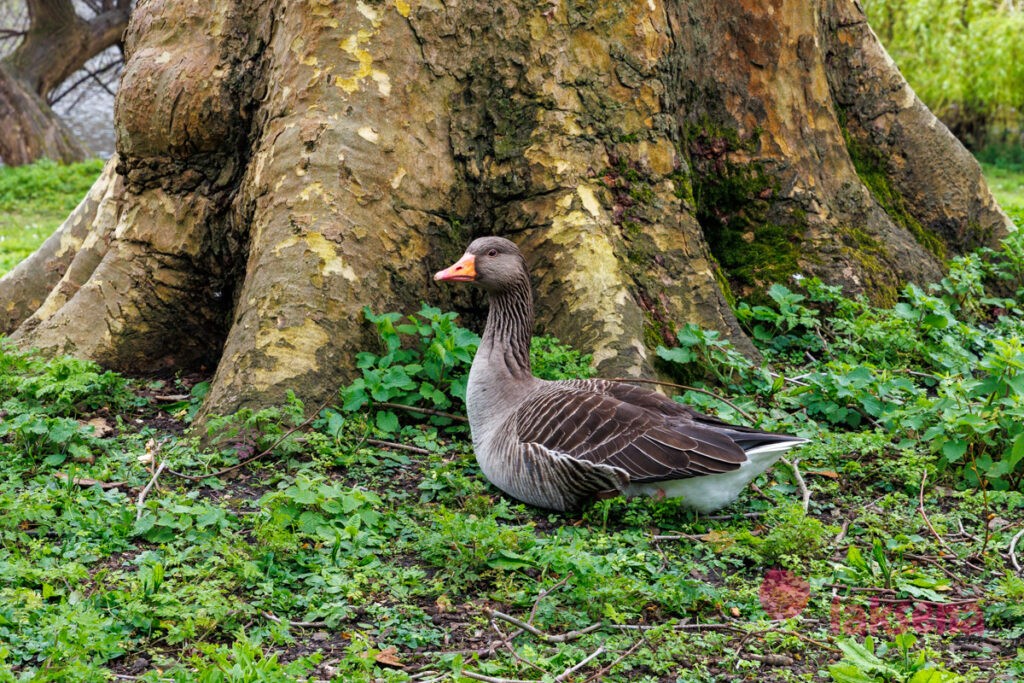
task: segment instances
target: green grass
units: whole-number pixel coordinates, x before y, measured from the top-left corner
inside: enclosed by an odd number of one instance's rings
[[[306,424],[299,402],[216,420],[212,447],[178,431],[204,394],[204,385],[132,381],[73,359],[45,360],[0,344],[0,567],[0,681],[88,681],[136,675],[147,681],[464,681],[464,673],[519,680],[548,680],[582,663],[574,682],[599,674],[609,681],[916,681],[980,681],[1024,675],[1013,641],[1024,634],[1024,580],[1012,573],[1007,552],[1024,510],[1020,491],[977,491],[905,424],[887,426],[849,419],[878,388],[877,384],[830,398],[819,393],[798,410],[803,379],[732,396],[732,403],[766,425],[795,430],[815,440],[797,454],[810,499],[806,514],[800,504],[799,479],[780,464],[720,516],[696,516],[673,501],[608,499],[576,514],[552,514],[511,501],[488,484],[475,463],[464,425],[448,418],[442,426],[403,411],[383,422],[361,394],[410,403],[439,400],[433,390],[419,394],[403,379],[438,361],[436,350],[451,343],[455,351],[438,376],[459,376],[475,339],[450,327],[451,317],[427,307],[416,316],[368,315],[381,334],[382,347],[363,356],[363,383],[344,393],[353,409],[337,404]],[[856,361],[846,343],[871,335],[872,368],[891,341],[909,332],[866,317],[845,333],[832,318],[830,338],[842,362]],[[692,361],[716,365],[721,385],[734,385],[749,369],[711,336],[686,329]],[[584,358],[547,339],[533,350],[551,373],[578,372]],[[759,334],[763,350],[788,377],[797,336]],[[759,323],[795,321],[794,334],[814,321],[791,297],[773,319],[762,310]],[[168,465],[143,499],[155,462]],[[414,338],[405,355],[393,356],[399,337]],[[267,455],[240,470],[223,470],[261,452]],[[177,404],[152,399],[165,394],[189,394]],[[726,404],[696,393],[734,419]],[[892,353],[914,353],[913,339]],[[820,374],[843,379],[835,367]]]
[[[49,161],[18,167],[0,167],[0,274],[6,272],[36,249],[61,223],[81,200],[101,172],[104,161],[92,160],[78,164],[59,165]]]
[[[1010,548],[1024,520],[1024,341],[1021,304],[986,292],[986,283],[1001,273],[1019,291],[1024,261],[1018,241],[999,254],[960,258],[942,283],[907,289],[893,308],[878,308],[812,281],[799,288],[772,287],[767,306],[739,306],[740,316],[769,363],[754,367],[714,333],[686,325],[675,348],[658,353],[730,403],[692,391],[686,399],[727,419],[800,433],[814,441],[794,454],[801,477],[780,463],[721,515],[697,516],[673,501],[606,499],[577,514],[553,514],[511,501],[488,484],[475,462],[464,424],[453,418],[374,406],[381,401],[461,414],[465,369],[477,340],[449,314],[426,306],[416,314],[365,314],[381,342],[358,357],[361,379],[341,391],[336,404],[306,423],[299,402],[214,420],[211,446],[185,430],[208,385],[191,381],[136,381],[70,358],[45,360],[0,341],[0,681],[154,681],[469,681],[472,676],[549,681],[577,666],[564,680],[661,681],[1010,681],[1024,676],[1024,578],[1013,569]],[[546,338],[534,344],[535,365],[550,377],[587,375],[589,359]],[[259,453],[266,455],[239,469],[226,469]]]
[[[983,163],[982,168],[987,182],[993,194],[1001,206],[1009,212],[1014,211],[1018,214],[1024,213],[1024,167],[1009,167]]]

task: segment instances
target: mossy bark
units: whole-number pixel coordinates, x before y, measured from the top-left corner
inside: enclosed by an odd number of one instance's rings
[[[27,285],[24,274],[0,281],[0,297],[21,292],[6,317],[6,329],[27,344],[94,357],[114,367],[138,371],[203,363],[217,365],[204,414],[276,402],[291,388],[311,404],[330,396],[353,373],[353,354],[372,343],[360,309],[415,311],[421,300],[466,311],[469,323],[479,323],[482,298],[464,288],[438,288],[430,275],[456,258],[473,235],[506,234],[523,246],[535,278],[540,328],[594,354],[601,374],[648,374],[654,346],[673,342],[676,325],[689,321],[722,331],[751,352],[727,302],[798,270],[862,291],[890,296],[899,282],[938,275],[938,261],[859,177],[846,140],[858,136],[872,72],[838,66],[836,45],[854,41],[850,21],[833,22],[845,9],[822,3],[685,3],[639,2],[443,4],[429,0],[192,3],[152,0],[140,4],[127,37],[128,60],[117,107],[118,156],[77,214],[91,231],[70,220],[65,235],[31,258],[54,272]],[[927,216],[913,214],[919,226],[952,253],[1003,234],[1007,226],[997,209],[970,212],[963,206],[957,230],[940,229]],[[874,165],[909,214],[920,205],[892,167]],[[862,31],[866,59],[874,65],[885,53]],[[994,208],[980,187],[977,201]]]

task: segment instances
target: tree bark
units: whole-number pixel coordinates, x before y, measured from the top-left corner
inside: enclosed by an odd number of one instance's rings
[[[480,323],[481,296],[432,284],[431,274],[457,257],[473,235],[507,234],[524,248],[535,278],[540,328],[593,354],[601,374],[650,374],[653,347],[674,342],[675,327],[685,321],[720,330],[751,352],[728,303],[796,273],[814,275],[890,302],[903,282],[939,277],[943,257],[998,240],[1010,225],[988,192],[973,161],[913,96],[852,2],[609,2],[590,5],[427,1],[273,3],[255,0],[208,4],[153,0],[137,8],[127,35],[128,60],[117,102],[118,154],[83,205],[38,254],[0,281],[0,299],[11,299],[4,328],[27,345],[85,355],[131,372],[217,363],[204,414],[278,402],[290,388],[314,406],[352,376],[352,355],[373,343],[360,309],[413,311],[422,300],[465,311],[470,324]],[[75,216],[90,228],[75,234]],[[27,282],[40,267],[51,275]]]
[[[88,154],[68,126],[57,117],[43,98],[23,83],[4,61],[0,59],[0,161],[9,166],[23,165],[44,158],[67,163],[84,160]]]
[[[28,0],[29,27],[24,38],[10,55],[0,61],[0,157],[6,165],[19,165],[46,158],[67,163],[84,159],[89,155],[69,129],[51,110],[46,100],[49,94],[96,55],[119,42],[128,22],[130,7],[130,0],[117,0],[111,7],[88,20],[78,15],[71,0]]]

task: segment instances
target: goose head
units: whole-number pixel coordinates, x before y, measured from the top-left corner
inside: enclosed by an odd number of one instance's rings
[[[472,282],[491,294],[498,294],[529,283],[529,278],[526,262],[518,248],[512,241],[499,237],[492,236],[478,238],[471,243],[464,254],[455,264],[435,274],[434,279],[438,281]]]

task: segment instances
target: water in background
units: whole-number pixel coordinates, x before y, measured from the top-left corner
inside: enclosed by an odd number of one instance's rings
[[[86,148],[96,156],[105,159],[111,156],[115,151],[114,120],[113,111],[114,100],[113,96],[100,87],[92,84],[79,98],[77,92],[54,104],[53,109],[69,126]]]
[[[54,104],[52,108],[69,126],[79,139],[92,154],[103,159],[110,157],[115,151],[114,116],[114,96],[111,91],[115,91],[120,79],[116,77],[104,77],[108,85],[104,87],[92,80],[87,80]],[[89,62],[89,66],[95,68],[116,53],[117,47],[112,47],[106,52],[96,56]],[[67,80],[72,83],[76,82],[85,72],[80,71]]]

